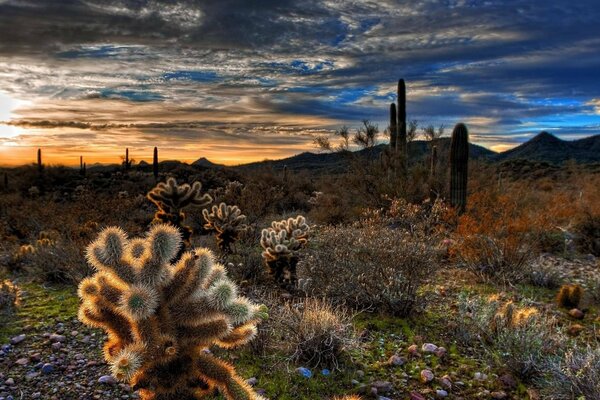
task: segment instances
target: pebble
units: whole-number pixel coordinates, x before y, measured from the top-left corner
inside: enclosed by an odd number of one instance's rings
[[[14,385],[15,382],[13,378],[9,378],[5,381],[5,385],[10,386]]]
[[[432,353],[436,352],[437,349],[438,351],[438,346],[432,343],[425,343],[424,345],[423,343],[421,350],[425,353]]]
[[[502,400],[507,398],[507,394],[503,391],[495,391],[491,393],[491,397],[494,399]]]
[[[98,379],[98,383],[109,385],[115,385],[117,382],[116,378],[115,378],[111,375],[103,375]]]
[[[409,395],[409,399],[412,400],[426,400],[426,398],[424,396],[417,392],[411,392]]]
[[[573,309],[571,309],[568,313],[572,318],[580,320],[584,318],[584,312],[576,308]]]
[[[487,375],[483,373],[479,372],[476,372],[474,375],[474,379],[480,381],[486,380],[487,379]]]
[[[449,396],[447,391],[442,389],[438,389],[437,391],[436,389],[436,396],[442,398]]]
[[[421,382],[425,383],[429,383],[430,382],[434,379],[434,375],[432,371],[427,369],[425,369],[420,372],[420,378]]]
[[[53,365],[49,363],[45,363],[41,368],[41,372],[44,374],[49,374],[53,372],[54,371],[54,367]]]
[[[393,391],[393,386],[391,382],[387,381],[375,381],[371,383],[371,387],[375,389],[375,394],[382,393],[380,394],[385,394],[389,393]]]
[[[10,339],[10,344],[15,345],[16,345],[22,342],[26,339],[27,336],[25,334],[21,334],[19,335],[14,337]]]
[[[300,367],[295,370],[298,372],[298,373],[308,379],[312,377],[312,373],[310,369],[304,367]]]
[[[258,380],[256,377],[252,377],[246,380],[247,384],[251,386],[255,386],[257,384]]]
[[[392,355],[388,360],[388,364],[394,366],[400,366],[404,365],[406,361],[403,357],[396,355]]]
[[[63,342],[66,340],[66,336],[54,333],[50,335],[49,338],[51,342]]]
[[[22,366],[24,366],[28,364],[29,363],[29,359],[27,358],[18,358],[20,359],[16,360],[15,364]]]

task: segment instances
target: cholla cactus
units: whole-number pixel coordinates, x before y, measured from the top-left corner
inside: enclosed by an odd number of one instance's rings
[[[183,210],[189,207],[204,207],[212,202],[211,196],[207,194],[201,194],[201,190],[202,186],[200,182],[194,182],[191,186],[188,184],[178,185],[175,178],[170,178],[165,182],[161,182],[147,194],[147,198],[157,206],[158,210],[155,214],[153,223],[170,223],[181,230],[184,244],[189,248],[192,231],[191,228],[183,224],[185,217]]]
[[[104,346],[104,356],[114,376],[140,390],[141,399],[149,400],[200,399],[218,389],[228,400],[252,400],[261,399],[234,370],[233,366],[216,358],[207,350],[213,345],[228,349],[247,343],[254,338],[258,321],[266,316],[266,307],[253,304],[248,299],[238,296],[236,285],[227,278],[225,268],[214,261],[212,253],[206,249],[196,249],[184,253],[175,264],[170,263],[182,244],[180,232],[174,227],[166,224],[158,224],[153,226],[144,238],[129,239],[120,228],[106,228],[87,249],[87,259],[96,270],[95,274],[80,283],[78,293],[83,301],[79,309],[79,318],[85,325],[104,329],[108,334],[108,340]]]
[[[224,252],[230,252],[232,244],[240,238],[248,229],[246,222],[246,216],[242,214],[240,209],[236,206],[230,206],[223,203],[218,206],[214,205],[210,212],[206,209],[203,210],[203,216],[206,222],[204,228],[210,231],[216,231],[217,246]]]
[[[5,281],[0,281],[0,314],[5,313],[3,312],[10,313],[19,305],[20,289],[12,282],[8,280],[3,280]]]
[[[274,277],[277,282],[286,285],[294,284],[296,280],[296,268],[298,261],[298,252],[307,242],[310,229],[304,217],[300,215],[295,218],[272,222],[271,227],[262,230],[261,239],[261,245],[264,249],[262,256],[269,271]]]

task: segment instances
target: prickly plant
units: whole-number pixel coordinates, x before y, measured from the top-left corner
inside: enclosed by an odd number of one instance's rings
[[[306,222],[306,218],[300,215],[295,218],[272,222],[271,227],[262,230],[260,243],[263,248],[262,256],[269,272],[277,282],[285,287],[295,284],[296,280],[296,268],[298,261],[298,251],[307,244],[310,229]]]
[[[397,128],[397,120],[396,107],[395,103],[390,103],[390,124],[389,128],[390,138],[390,151],[395,152],[396,150],[398,133]]]
[[[466,208],[467,197],[468,164],[469,154],[468,129],[463,123],[458,123],[455,127],[452,134],[450,154],[450,201],[452,206],[456,208],[459,214],[463,214]]]
[[[153,174],[156,181],[158,178],[159,172],[158,155],[158,151],[157,147],[154,147],[153,156]]]
[[[153,223],[170,223],[180,229],[182,233],[182,238],[186,247],[190,247],[190,238],[192,233],[192,229],[184,224],[185,215],[184,209],[191,207],[204,207],[212,202],[211,196],[207,194],[201,194],[202,186],[200,182],[194,182],[191,186],[188,184],[178,185],[176,179],[170,178],[165,182],[161,182],[147,194],[147,198],[157,206],[158,210],[155,214]]]
[[[125,171],[127,171],[129,170],[131,166],[131,162],[129,158],[129,150],[127,147],[126,150],[124,162],[124,167]]]
[[[8,280],[3,280],[5,281],[0,281],[0,313],[12,313],[19,303],[19,295],[20,291],[18,287],[12,282]]]
[[[397,142],[396,147],[399,153],[402,157],[406,158],[407,144],[407,134],[406,111],[406,87],[404,79],[400,79],[398,82],[397,95],[397,121],[396,125],[397,129]]]
[[[215,357],[208,349],[214,345],[228,350],[246,343],[256,336],[256,324],[267,316],[266,307],[257,305],[238,295],[236,286],[227,276],[223,266],[215,262],[212,253],[206,249],[196,249],[183,253],[178,262],[170,263],[182,245],[181,234],[175,227],[165,224],[155,224],[145,237],[129,239],[119,227],[106,228],[87,249],[86,257],[97,273],[79,283],[78,294],[82,300],[78,315],[83,324],[105,330],[109,337],[104,346],[104,355],[114,377],[140,390],[141,400],[153,400],[200,399],[219,391],[229,400],[250,400],[261,399],[236,372],[233,366]]]
[[[580,285],[576,284],[566,284],[561,287],[556,298],[557,302],[560,307],[571,309],[574,308],[578,308],[580,303],[583,296],[583,289]]]
[[[206,208],[202,212],[206,223],[203,227],[210,231],[215,231],[216,235],[217,245],[222,252],[227,253],[231,251],[231,246],[249,229],[246,223],[246,216],[242,214],[240,209],[236,206],[229,206],[222,202],[218,206],[213,205],[210,213]]]
[[[37,165],[38,171],[41,173],[43,171],[42,154],[42,150],[38,148],[37,153]]]

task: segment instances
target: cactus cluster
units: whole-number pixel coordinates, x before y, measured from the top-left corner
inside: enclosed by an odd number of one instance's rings
[[[147,194],[147,198],[157,206],[158,210],[155,214],[153,223],[169,223],[175,226],[181,230],[183,242],[187,248],[190,246],[190,240],[192,233],[192,229],[184,224],[185,215],[184,210],[190,207],[204,207],[211,203],[212,199],[210,195],[201,193],[202,186],[200,182],[194,182],[191,186],[188,184],[178,185],[176,179],[170,178],[165,182],[161,182]]]
[[[175,227],[165,224],[153,225],[145,237],[129,239],[121,229],[113,227],[103,230],[97,239],[88,246],[86,254],[88,261],[97,272],[80,283],[78,293],[82,300],[79,310],[79,319],[88,326],[101,328],[107,332],[108,339],[104,346],[104,356],[115,378],[128,383],[135,389],[139,389],[142,400],[200,399],[219,391],[229,400],[248,400],[261,399],[234,370],[233,366],[216,358],[208,349],[214,345],[227,349],[246,343],[255,337],[257,323],[266,316],[266,308],[237,295],[237,287],[226,275],[225,268],[214,261],[212,253],[205,248],[186,252],[175,262],[171,263],[182,245],[181,234]]]
[[[270,274],[274,277],[277,282],[285,286],[293,285],[296,281],[296,268],[298,261],[298,251],[307,244],[310,229],[304,217],[300,215],[295,218],[272,222],[271,227],[262,230],[260,243],[264,250],[262,256]]]
[[[578,308],[580,303],[583,296],[583,289],[580,285],[574,284],[564,284],[560,289],[557,295],[557,302],[560,307],[571,309],[574,308]]]
[[[231,246],[249,229],[246,223],[246,216],[242,214],[240,209],[236,206],[231,206],[221,202],[219,206],[213,205],[210,213],[206,208],[202,212],[206,223],[203,227],[209,231],[216,231],[216,236],[217,244],[220,250],[226,253],[231,251]]]

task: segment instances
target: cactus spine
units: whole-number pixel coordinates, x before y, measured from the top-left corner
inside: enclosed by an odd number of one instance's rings
[[[398,133],[397,128],[397,118],[396,107],[395,103],[391,103],[390,106],[390,149],[392,153],[396,151]]]
[[[153,158],[153,172],[155,180],[158,180],[159,171],[158,156],[158,151],[157,147],[154,147]]]
[[[142,400],[200,399],[212,395],[217,388],[228,400],[262,400],[236,372],[233,366],[219,359],[207,350],[213,346],[229,349],[247,343],[255,337],[259,321],[267,317],[267,307],[257,305],[238,295],[236,286],[227,276],[223,265],[215,262],[213,254],[205,248],[183,253],[181,257],[172,263],[182,244],[180,234],[174,226],[159,224],[152,227],[144,238],[129,239],[121,229],[114,227],[105,229],[87,249],[87,261],[96,269],[96,273],[80,283],[78,293],[82,300],[78,315],[83,324],[105,330],[109,337],[104,346],[104,355],[114,377],[129,384],[139,392]]]
[[[466,126],[459,122],[455,127],[452,134],[450,154],[450,201],[452,206],[456,208],[459,214],[463,214],[466,209],[467,197],[468,164],[469,152],[468,131]]]

